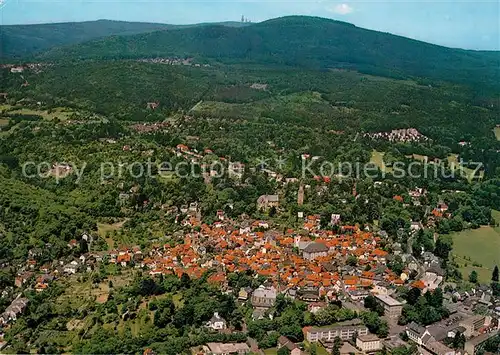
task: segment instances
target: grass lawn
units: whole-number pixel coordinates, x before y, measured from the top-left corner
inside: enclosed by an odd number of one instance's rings
[[[52,120],[56,118],[62,121],[68,120],[73,113],[70,109],[62,108],[59,107],[54,109],[49,114],[49,110],[37,110],[26,108],[17,109],[7,112],[10,114],[18,114],[33,115],[37,115],[42,117],[46,120]]]
[[[384,165],[383,158],[385,153],[374,150],[372,151],[372,155],[370,161],[370,162],[377,166],[381,171],[385,168],[386,173],[392,173],[392,167],[388,167]]]
[[[121,229],[126,221],[127,220],[122,220],[124,221],[117,222],[113,224],[101,223],[97,223],[98,231],[99,236],[100,236],[106,240],[110,249],[114,249],[114,240],[108,236],[108,233],[115,231],[117,231]]]
[[[1,118],[0,119],[0,127],[5,126],[7,126],[8,125],[10,120],[9,119]]]
[[[480,282],[490,282],[492,271],[495,265],[500,265],[500,227],[483,226],[480,229],[463,231],[452,235],[454,244],[453,248],[453,252],[459,265],[464,278],[466,280],[473,269],[477,271]],[[498,218],[500,212],[495,211],[494,215]],[[481,264],[481,267],[473,266],[473,263]]]
[[[495,127],[494,129],[494,133],[498,141],[499,139],[500,141],[500,127]]]
[[[315,347],[316,349],[316,354],[319,355],[329,355],[329,352],[319,343],[311,343],[307,341],[304,341],[304,346],[307,352],[308,350],[309,354],[311,351],[311,347]]]
[[[450,154],[447,158],[450,167],[454,167],[456,169],[461,169],[461,171],[458,171],[457,174],[463,173],[464,178],[465,176],[470,183],[473,179],[475,170],[468,168],[464,166],[460,166],[460,162],[458,160],[458,154]],[[423,155],[413,154],[406,157],[423,162],[428,161],[428,157]],[[478,175],[480,181],[484,176],[484,172],[480,171]],[[374,156],[372,152],[372,160],[373,162]],[[378,154],[383,154],[382,152]]]
[[[500,211],[494,210],[491,211],[493,219],[495,219],[496,223],[499,224],[500,222]]]
[[[277,353],[277,348],[271,348],[263,350],[264,354],[267,355],[276,355]]]
[[[181,293],[173,293],[175,294],[169,293],[164,293],[166,294],[155,296],[154,298],[158,300],[169,297],[170,295],[172,298],[172,300],[176,308],[180,308],[184,305],[184,301]]]

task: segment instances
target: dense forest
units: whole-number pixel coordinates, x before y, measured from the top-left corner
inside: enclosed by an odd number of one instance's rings
[[[442,47],[389,34],[362,29],[347,23],[312,17],[292,16],[267,21],[249,26],[239,28],[216,25],[147,33],[134,36],[115,36],[68,47],[56,48],[39,56],[40,60],[87,59],[116,59],[177,56],[184,57],[194,57],[199,60],[216,61],[227,63],[245,62],[272,65],[283,65],[313,69],[334,68],[356,70],[369,74],[399,78],[417,77],[425,78],[431,82],[447,81],[472,84],[479,90],[493,89],[498,91],[500,54],[496,52],[469,51]]]
[[[63,23],[20,25],[4,25],[0,26],[1,45],[0,50],[0,57],[2,61],[22,58],[28,56],[60,46],[76,44],[94,39],[115,35],[130,35],[162,30],[189,27],[191,25],[172,25],[157,23],[127,22],[123,21],[99,20],[97,21],[91,21],[75,23]],[[237,26],[246,25],[236,22],[227,22],[220,25],[229,26]],[[204,26],[204,24],[192,25],[193,26]]]

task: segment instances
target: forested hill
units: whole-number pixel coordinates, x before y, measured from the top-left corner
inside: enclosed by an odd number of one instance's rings
[[[108,59],[171,56],[194,56],[199,59],[214,60],[225,62],[252,62],[262,64],[276,64],[297,66],[311,68],[350,68],[371,74],[396,77],[406,77],[410,76],[464,83],[477,84],[484,88],[497,88],[500,80],[499,69],[500,52],[472,51],[442,47],[386,33],[363,29],[350,24],[316,17],[293,16],[276,19],[240,28],[214,25],[153,32],[131,36],[115,36],[68,47],[57,48],[42,55],[46,60],[67,59]]]
[[[64,23],[21,25],[10,25],[0,26],[0,42],[1,47],[0,58],[12,58],[25,56],[30,54],[48,50],[54,47],[75,44],[114,35],[131,35],[166,29],[179,28],[194,26],[204,26],[208,24],[187,25],[183,26],[154,23],[128,22],[121,21],[100,20],[84,22]],[[235,22],[221,23],[221,25],[230,26],[240,26],[246,24]]]

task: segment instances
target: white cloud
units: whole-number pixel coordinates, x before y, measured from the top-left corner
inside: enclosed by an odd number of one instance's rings
[[[345,3],[340,4],[334,5],[327,7],[327,11],[342,15],[346,15],[351,13],[355,10],[352,7]]]

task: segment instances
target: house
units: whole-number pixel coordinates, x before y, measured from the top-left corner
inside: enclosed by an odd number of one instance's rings
[[[309,312],[314,314],[323,309],[327,306],[326,303],[322,302],[314,302],[309,304],[308,305],[308,310]]]
[[[203,354],[223,355],[236,354],[241,355],[250,353],[250,347],[245,343],[207,343],[203,348]]]
[[[375,284],[370,291],[371,293],[376,294],[385,295],[389,295],[389,283],[385,282],[380,282],[376,284]]]
[[[243,176],[245,170],[245,166],[243,163],[239,162],[230,162],[229,164],[228,171],[229,177],[237,179],[241,179]]]
[[[443,202],[442,202],[440,203],[439,203],[436,209],[437,210],[442,213],[444,213],[448,211],[448,205]]]
[[[442,343],[438,341],[430,341],[432,342],[428,342],[425,348],[431,352],[432,354],[443,355],[454,355],[456,354],[455,350],[452,349],[448,347]]]
[[[225,217],[225,214],[223,210],[219,210],[216,212],[216,216],[219,221],[224,221]]]
[[[12,73],[22,73],[24,70],[24,68],[20,66],[18,67],[12,67],[10,71]]]
[[[372,334],[366,334],[368,335],[358,336],[356,339],[356,346],[360,349],[366,353],[375,352],[381,349],[382,347],[381,341],[376,335]]]
[[[155,110],[157,107],[158,109],[159,103],[160,102],[148,102],[147,105],[147,109],[150,109]]]
[[[428,267],[441,265],[440,264],[440,259],[431,252],[427,252],[429,251],[422,253],[422,257],[424,261],[424,266]]]
[[[267,288],[262,285],[254,291],[251,298],[251,302],[252,306],[257,307],[269,308],[273,306],[276,300],[277,293],[274,287]]]
[[[116,262],[119,264],[123,267],[125,267],[130,263],[132,258],[130,254],[121,254],[117,256]]]
[[[12,321],[16,321],[18,316],[25,310],[29,301],[27,298],[22,298],[20,293],[17,298],[10,304],[0,316],[0,325],[5,325]]]
[[[219,312],[215,312],[210,320],[206,323],[206,327],[210,328],[214,330],[222,330],[227,328],[227,324],[225,320],[217,313]]]
[[[426,270],[424,275],[421,280],[424,283],[425,287],[424,291],[430,290],[434,290],[439,287],[439,286],[443,281],[444,276],[445,274],[444,270],[442,270],[440,266],[434,264]]]
[[[359,301],[363,300],[369,295],[369,291],[368,290],[360,289],[355,289],[351,290],[348,290],[347,293],[350,299],[351,299],[356,302]]]
[[[323,257],[328,255],[329,249],[330,248],[323,243],[315,242],[314,242],[307,245],[307,246],[303,251],[303,258],[307,260],[313,260],[319,257]]]
[[[486,322],[486,317],[483,315],[475,315],[473,316],[465,319],[460,322],[459,325],[465,329],[463,333],[466,337],[470,337],[474,335],[474,334],[478,332],[478,330],[484,326]]]
[[[21,287],[30,280],[33,276],[34,275],[33,272],[24,272],[23,274],[19,275],[15,278],[15,286],[19,288]]]
[[[286,347],[289,351],[290,355],[300,355],[301,351],[296,344],[291,341],[291,340],[284,336],[280,336],[278,339],[277,348],[279,349],[283,347]]]
[[[331,214],[331,218],[330,223],[332,226],[337,225],[340,223],[341,219],[341,215],[339,214]]]
[[[315,287],[304,287],[306,288],[301,288],[297,290],[297,296],[300,300],[308,302],[316,302],[320,300],[320,295],[319,288]]]
[[[246,220],[241,222],[239,230],[239,234],[243,234],[250,233],[251,231],[251,225],[249,221]]]
[[[475,355],[477,349],[478,350],[480,346],[480,345],[487,341],[489,339],[495,336],[499,335],[499,333],[497,332],[492,332],[488,333],[485,333],[473,338],[469,339],[465,344],[464,350],[465,350],[467,354],[471,355]]]
[[[268,310],[270,309],[266,308],[262,308],[261,307],[254,309],[254,311],[252,313],[252,320],[256,321],[257,320],[261,320],[266,318],[266,317],[271,320],[273,319],[272,313],[269,313]]]
[[[434,326],[424,327],[420,326],[414,322],[411,322],[406,328],[406,333],[410,339],[418,345],[427,349],[430,353],[438,355],[455,355],[455,351],[449,348],[441,342],[449,335],[445,327],[439,326]]]
[[[423,227],[422,223],[420,222],[411,222],[410,227],[410,233],[414,233],[422,229]]]
[[[306,340],[310,342],[319,342],[317,341],[333,342],[336,337],[339,337],[343,340],[348,340],[352,338],[356,334],[359,336],[368,335],[368,329],[362,323],[359,319],[355,319],[350,321],[340,322],[330,326],[320,327],[305,327],[303,330]]]
[[[49,287],[49,283],[54,280],[54,276],[48,274],[44,274],[44,275],[39,276],[36,281],[35,289],[37,292],[41,292],[45,290]]]
[[[241,288],[238,294],[238,299],[242,301],[246,301],[251,295],[252,293],[252,289],[249,287],[244,287],[246,288]]]
[[[376,297],[377,302],[381,304],[384,308],[384,314],[389,317],[392,318],[397,318],[401,315],[403,306],[403,303],[402,303],[391,297],[387,295],[383,295],[379,294],[374,296]]]
[[[257,203],[257,209],[266,211],[273,207],[277,208],[278,206],[279,208],[279,196],[277,195],[263,195],[258,198]]]
[[[72,261],[64,266],[63,271],[68,274],[76,274],[78,270],[79,266],[79,263],[75,260]]]
[[[432,340],[433,341],[435,340],[430,333],[427,328],[420,326],[416,323],[414,322],[410,322],[412,323],[408,324],[405,331],[410,340],[421,346]]]

